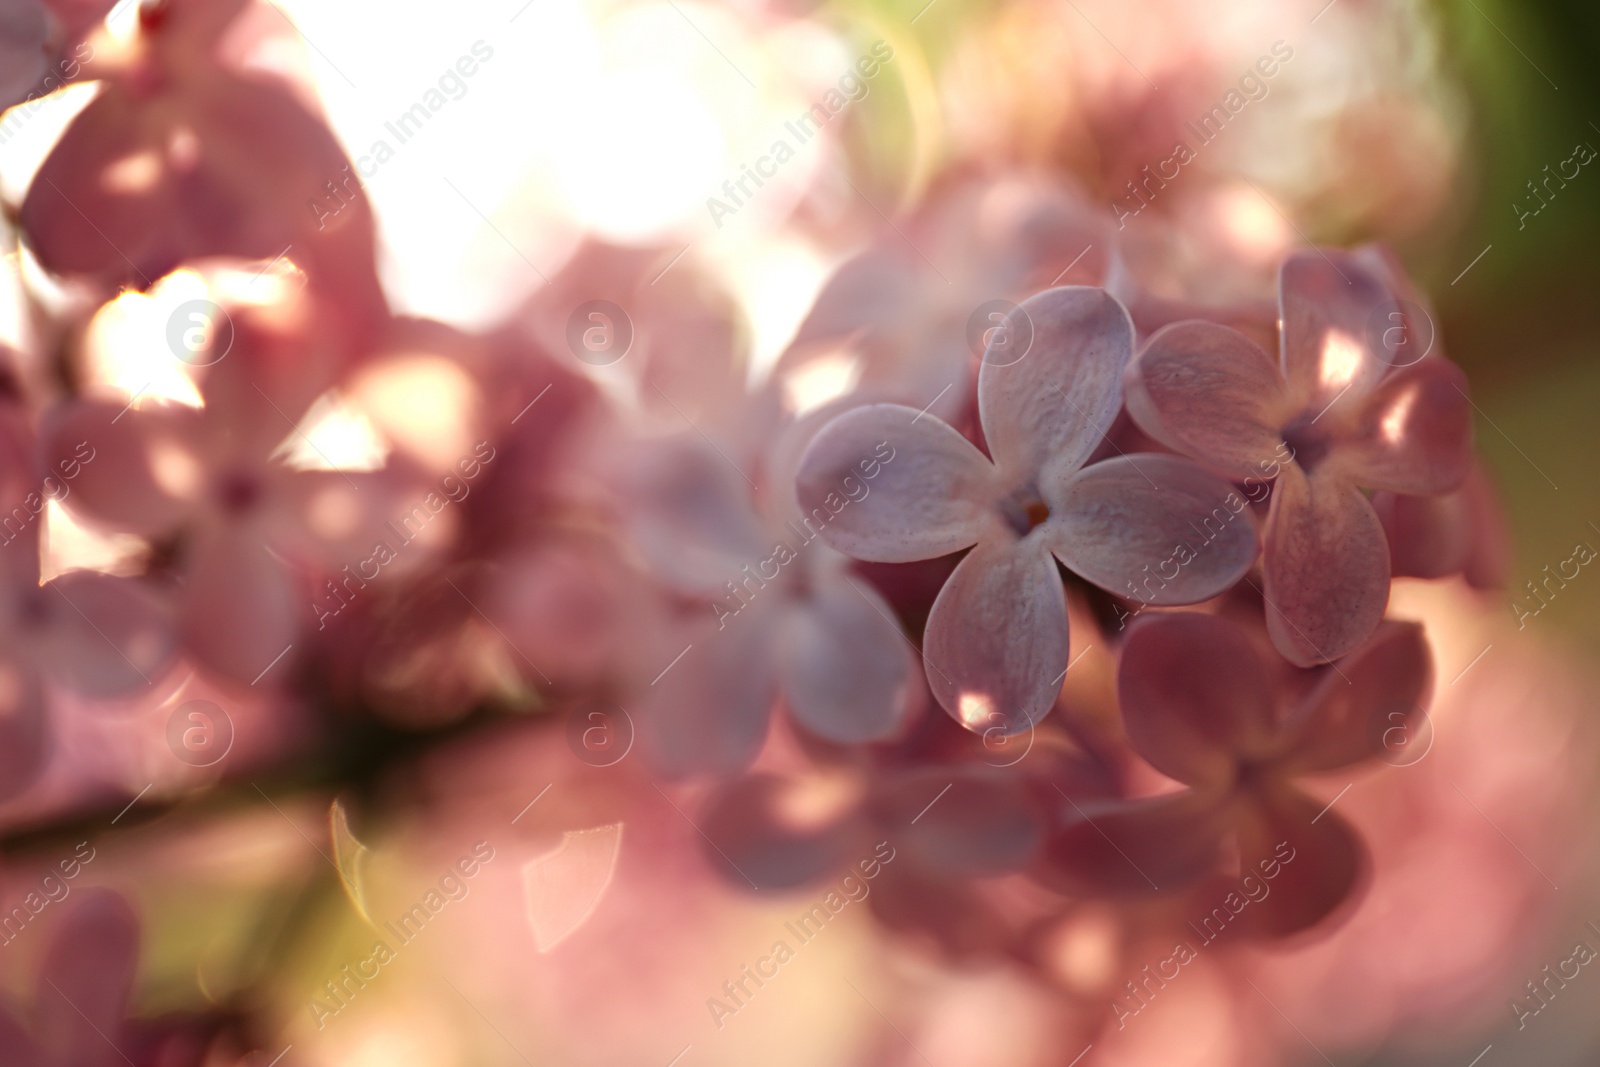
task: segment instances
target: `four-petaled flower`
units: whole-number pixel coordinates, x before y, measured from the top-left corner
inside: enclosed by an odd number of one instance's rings
[[[1127,408],[1138,425],[1158,441],[1234,479],[1275,480],[1262,550],[1268,624],[1274,643],[1287,658],[1302,666],[1342,657],[1368,637],[1382,619],[1388,599],[1391,563],[1384,527],[1363,489],[1425,495],[1446,493],[1462,485],[1471,461],[1470,411],[1462,372],[1441,355],[1411,356],[1416,327],[1383,274],[1374,249],[1351,253],[1311,249],[1288,256],[1280,271],[1280,360],[1276,363],[1243,333],[1199,320],[1174,323],[1153,335],[1127,372]]]
[[[1084,466],[1122,407],[1120,377],[1132,354],[1133,327],[1124,308],[1100,288],[1062,287],[1039,293],[1020,306],[1032,326],[1033,346],[1013,363],[986,359],[978,378],[979,413],[992,461],[944,421],[904,406],[879,404],[848,411],[819,432],[802,459],[796,487],[808,514],[826,507],[827,495],[857,463],[886,441],[899,456],[874,483],[870,495],[831,519],[822,534],[833,546],[861,560],[913,562],[976,546],[958,565],[931,608],[923,645],[928,681],[940,704],[968,728],[1020,730],[1041,719],[1055,703],[1068,664],[1067,601],[1054,561],[1104,589],[1159,605],[1195,603],[1219,594],[1243,576],[1256,555],[1257,535],[1245,500],[1227,482],[1183,458],[1165,455],[1122,455]]]

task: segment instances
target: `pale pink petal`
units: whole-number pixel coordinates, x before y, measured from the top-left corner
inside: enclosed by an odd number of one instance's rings
[[[1045,477],[1068,474],[1083,464],[1110,428],[1122,405],[1121,377],[1132,353],[1134,329],[1125,309],[1103,289],[1073,286],[1047,290],[1024,301],[1015,315],[1024,316],[1033,337],[1025,355],[1009,364],[987,358],[980,370],[978,389],[980,414],[987,443],[997,466],[1010,477]]]
[[[187,648],[201,664],[229,679],[250,685],[271,667],[280,682],[286,677],[291,656],[279,661],[295,640],[305,602],[300,599],[285,565],[249,534],[247,528],[228,528],[203,532],[192,545],[193,558],[182,600],[180,627]]]
[[[38,776],[45,762],[46,716],[43,688],[37,667],[18,658],[15,649],[0,651],[0,801],[21,794]]]
[[[922,284],[900,255],[877,249],[870,249],[843,263],[824,285],[799,329],[790,350],[785,353],[778,367],[780,374],[802,365],[816,345],[860,336],[871,342],[875,331],[901,326],[909,312],[921,302]]]
[[[857,559],[899,563],[938,557],[975,544],[992,521],[994,468],[970,442],[937,418],[900,405],[876,404],[850,410],[820,430],[801,459],[796,485],[805,532],[820,533],[829,544]]]
[[[1420,623],[1385,621],[1370,641],[1323,672],[1324,676],[1287,725],[1286,749],[1279,765],[1286,774],[1314,774],[1391,753],[1397,761],[1407,746],[1422,742],[1424,717],[1433,679],[1432,656]]]
[[[1174,613],[1147,618],[1132,625],[1123,647],[1118,676],[1118,696],[1128,739],[1137,752],[1165,775],[1194,786],[1230,786],[1240,761],[1266,752],[1275,730],[1272,680],[1256,648],[1237,624],[1221,617],[1191,613]]]
[[[747,769],[763,746],[777,693],[776,621],[758,601],[735,616],[723,616],[723,627],[700,625],[675,630],[685,643],[676,650],[660,644],[660,673],[645,688],[638,710],[637,734],[651,763],[666,777],[679,778],[695,774],[732,775]]]
[[[1387,369],[1385,354],[1373,344],[1375,316],[1380,327],[1386,307],[1394,299],[1383,279],[1361,256],[1336,249],[1309,248],[1292,253],[1282,262],[1279,278],[1281,365],[1296,404],[1319,413],[1347,391],[1355,398],[1365,393]]]
[[[1442,358],[1429,358],[1390,373],[1365,400],[1355,439],[1339,442],[1339,462],[1362,487],[1414,494],[1437,494],[1457,489],[1466,477],[1472,461],[1472,421],[1464,374],[1452,363]]]
[[[48,42],[50,30],[44,10],[36,0],[0,0],[0,112],[22,101],[41,80],[46,71],[49,54]]]
[[[1035,870],[1042,883],[1077,896],[1115,895],[1122,896],[1171,891],[1192,883],[1216,868],[1226,827],[1224,805],[1220,797],[1187,790],[1138,800],[1063,797],[1058,807],[1059,816]]]
[[[45,416],[39,449],[49,474],[62,487],[59,496],[70,511],[113,528],[147,536],[170,533],[191,513],[206,490],[212,456],[207,451],[201,412],[179,405],[162,403],[135,410],[113,401],[82,400],[55,409]]]
[[[895,782],[877,801],[883,825],[899,828],[897,842],[903,841],[906,856],[923,869],[958,878],[985,877],[1023,869],[1034,860],[1045,836],[1045,819],[1029,798],[1018,776],[998,769],[927,766]]]
[[[832,878],[861,855],[871,853],[866,828],[855,805],[831,803],[824,786],[802,781],[791,781],[771,774],[754,773],[717,788],[708,799],[697,820],[709,842],[707,861],[711,867],[725,873],[730,885],[768,890],[791,889]]]
[[[1272,357],[1241,332],[1209,322],[1194,320],[1174,324],[1156,332],[1130,366],[1125,376],[1127,409],[1139,426],[1165,445],[1233,478],[1269,479],[1283,441],[1281,431],[1290,415],[1282,374]]]
[[[42,1043],[70,1065],[112,1063],[119,1059],[107,1045],[116,1042],[121,1033],[139,957],[140,929],[137,917],[122,896],[108,890],[84,889],[76,894],[43,960],[37,997],[38,1033]]]
[[[1382,618],[1389,596],[1390,568],[1387,542],[1381,522],[1366,497],[1354,485],[1333,476],[1308,476],[1295,464],[1286,464],[1275,485],[1263,553],[1267,625],[1275,646],[1289,660],[1304,667],[1341,657],[1366,640]]]
[[[1256,526],[1247,498],[1229,482],[1180,457],[1142,453],[1099,462],[1044,490],[1051,514],[1039,533],[1058,558],[1073,572],[1117,595],[1160,605],[1196,603],[1219,594],[1239,580],[1254,561],[1258,546]]]
[[[792,714],[802,726],[823,739],[853,745],[890,737],[903,725],[912,707],[914,659],[887,603],[863,581],[841,576],[841,580],[817,581],[811,596],[792,611],[780,660],[783,693]]]
[[[1054,704],[1067,667],[1068,629],[1065,595],[1048,548],[1037,538],[1014,541],[999,539],[983,541],[961,561],[938,595],[930,611],[924,639],[924,659],[929,685],[941,705],[967,729],[980,733],[996,728],[1005,733],[1017,732],[1042,719]]]
[[[663,579],[685,591],[719,591],[727,582],[740,580],[742,567],[756,564],[771,551],[754,511],[750,487],[730,459],[698,440],[679,439],[642,445],[630,450],[622,477],[623,501],[636,541],[645,558]]]
[[[51,612],[40,654],[49,675],[83,696],[109,698],[150,686],[169,666],[176,647],[172,608],[141,581],[76,570],[51,581],[39,590],[43,605]]]

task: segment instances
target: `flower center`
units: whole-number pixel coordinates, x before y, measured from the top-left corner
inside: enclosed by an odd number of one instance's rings
[[[1283,440],[1290,450],[1292,459],[1308,474],[1324,460],[1331,450],[1332,437],[1315,424],[1318,416],[1301,416],[1281,430]]]
[[[218,498],[224,511],[229,515],[238,516],[250,511],[258,504],[262,496],[262,485],[260,479],[251,473],[237,471],[224,476],[218,487]]]
[[[1006,523],[1019,537],[1023,537],[1042,524],[1050,517],[1050,509],[1033,486],[1028,486],[1020,489],[1000,501],[999,510]]]

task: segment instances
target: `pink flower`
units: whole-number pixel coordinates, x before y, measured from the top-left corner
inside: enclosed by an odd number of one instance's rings
[[[278,454],[280,444],[293,436],[327,369],[301,360],[325,354],[314,337],[273,333],[241,313],[233,317],[238,336],[228,356],[209,370],[202,389],[206,407],[197,410],[165,402],[134,410],[112,400],[89,398],[72,401],[49,415],[44,447],[47,458],[62,463],[84,445],[95,450],[95,461],[83,464],[66,505],[90,521],[158,541],[177,537],[176,567],[184,578],[179,599],[179,629],[193,658],[222,677],[251,684],[288,649],[311,614],[312,594],[307,576],[371,554],[373,536],[394,500],[386,474],[291,468]]]
[[[1391,562],[1383,524],[1362,489],[1440,495],[1462,484],[1471,458],[1471,424],[1464,375],[1441,355],[1393,360],[1383,340],[1397,298],[1378,253],[1311,249],[1288,256],[1280,271],[1280,358],[1277,363],[1240,332],[1211,323],[1191,320],[1164,328],[1152,337],[1127,372],[1128,409],[1141,428],[1166,445],[1232,478],[1275,482],[1264,540],[1263,559],[1268,626],[1278,650],[1298,665],[1336,660],[1364,641],[1382,619],[1388,599]]]
[[[827,281],[773,374],[780,383],[845,349],[859,360],[858,395],[921,405],[932,401],[934,413],[954,421],[970,400],[971,365],[976,361],[970,321],[989,302],[1015,300],[1055,284],[1097,284],[1105,277],[1112,250],[1108,227],[1077,189],[1049,176],[1017,175],[994,180],[952,179],[900,228],[883,230],[877,242],[845,261]],[[995,321],[978,315],[986,331]]]
[[[372,322],[384,307],[373,258],[373,216],[343,151],[327,127],[282,83],[225,68],[220,40],[246,5],[243,1],[169,0],[140,6],[140,37],[126,58],[106,56],[93,72],[106,80],[106,89],[75,117],[37,173],[20,210],[22,228],[41,263],[52,272],[145,289],[183,262],[217,255],[266,260],[285,255],[338,294],[347,317]]]
[[[848,561],[818,539],[816,525],[800,519],[792,497],[794,441],[804,442],[814,421],[789,425],[756,475],[767,488],[757,495],[726,454],[690,438],[639,446],[623,479],[623,496],[640,551],[666,586],[695,602],[688,615],[661,629],[659,676],[646,686],[642,738],[661,766],[672,773],[741,771],[754,760],[766,736],[770,711],[780,692],[794,720],[811,735],[839,743],[861,743],[893,737],[915,709],[918,690],[913,683],[911,653],[881,595],[848,571]]]
[[[823,538],[857,559],[884,562],[915,562],[975,546],[944,585],[930,612],[923,645],[927,679],[941,705],[970,729],[1021,730],[1042,718],[1054,703],[1068,664],[1067,608],[1055,561],[1102,588],[1160,604],[1194,603],[1219,594],[1242,576],[1256,555],[1256,532],[1245,503],[1227,482],[1178,456],[1124,454],[1084,467],[1121,408],[1120,376],[1132,352],[1133,328],[1124,309],[1103,290],[1066,286],[1033,296],[1020,307],[1031,324],[1032,346],[1019,361],[984,363],[977,380],[980,417],[993,461],[939,418],[899,405],[876,404],[845,413],[819,433],[802,460],[797,484],[804,512],[823,522]]]
[[[1276,869],[1274,892],[1243,915],[1251,930],[1284,936],[1318,923],[1354,893],[1366,864],[1364,847],[1349,822],[1302,791],[1293,780],[1351,766],[1383,751],[1388,732],[1414,725],[1426,706],[1432,683],[1432,661],[1419,624],[1387,622],[1364,647],[1333,665],[1299,672],[1268,655],[1243,627],[1220,616],[1173,612],[1134,624],[1123,649],[1118,682],[1125,728],[1132,747],[1157,770],[1191,789],[1128,802],[1074,803],[1050,841],[1048,862],[1060,884],[1103,891],[1172,890],[1214,869],[1224,836],[1236,834],[1242,865],[1249,870],[1271,860]]]
[[[141,582],[82,570],[40,582],[40,535],[46,500],[72,484],[68,474],[86,470],[81,452],[46,481],[35,472],[32,439],[16,408],[0,404],[0,546],[0,800],[15,796],[32,783],[46,761],[48,682],[57,682],[79,695],[100,701],[144,689],[164,673],[172,657],[174,643],[169,608]]]
[[[118,1048],[137,965],[140,938],[138,920],[128,905],[117,893],[101,890],[81,890],[43,960],[32,1010],[21,1013],[35,1021],[31,1033],[16,1015],[0,1006],[0,1062],[29,1067],[107,1067],[127,1061]]]

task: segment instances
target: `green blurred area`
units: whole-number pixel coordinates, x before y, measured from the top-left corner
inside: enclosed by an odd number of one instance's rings
[[[1537,215],[1520,221],[1515,205],[1534,205],[1527,183],[1541,181],[1582,142],[1600,151],[1600,5],[1559,0],[1500,2],[1489,0],[1440,0],[1435,6],[1456,76],[1472,97],[1475,124],[1464,160],[1462,195],[1468,198],[1465,223],[1450,239],[1423,281],[1437,302],[1445,344],[1471,378],[1478,413],[1479,444],[1505,495],[1517,556],[1507,597],[1525,592],[1526,582],[1571,556],[1578,540],[1600,548],[1600,330],[1600,158],[1581,168]],[[1528,625],[1560,632],[1588,655],[1600,652],[1600,575],[1587,568]]]

